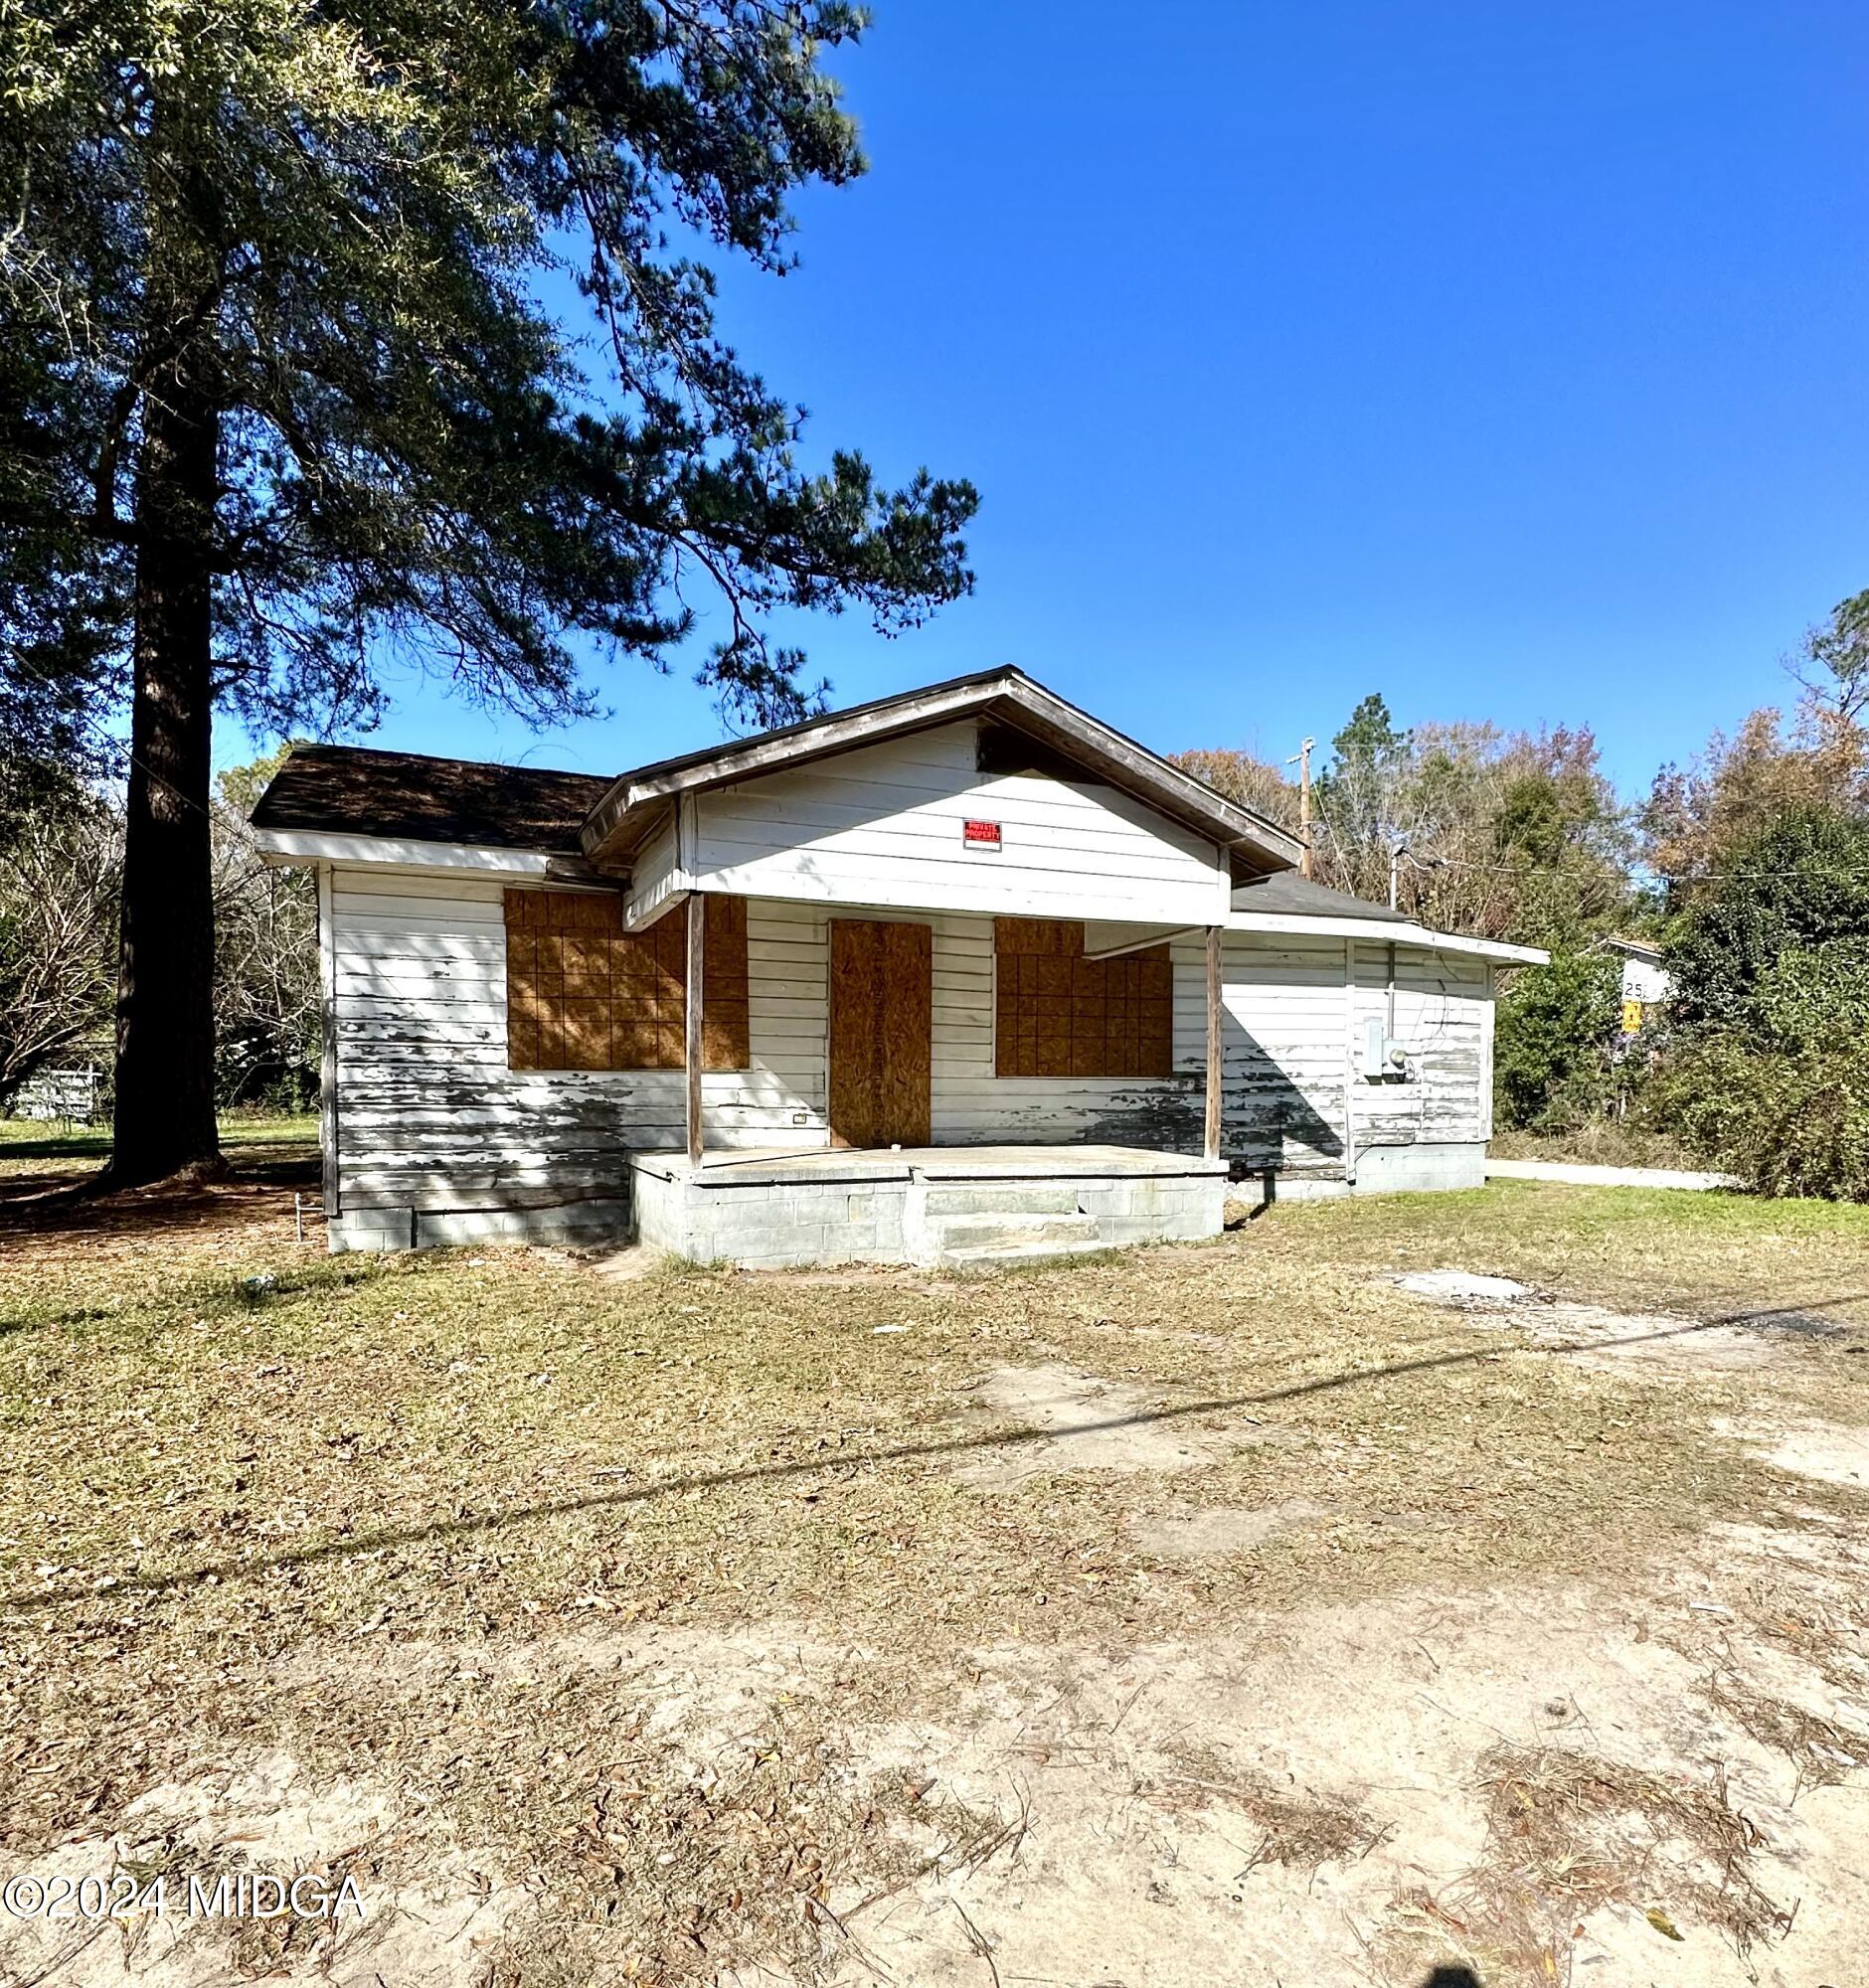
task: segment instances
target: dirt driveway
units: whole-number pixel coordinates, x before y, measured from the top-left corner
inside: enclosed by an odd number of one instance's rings
[[[290,1196],[260,1186],[107,1225],[0,1229],[0,1412],[5,1414],[2,1866],[0,1982],[201,1984],[265,1976],[417,1988],[632,1981],[1160,1984],[1754,1983],[1844,1988],[1869,1974],[1869,1216],[1857,1210],[1502,1184],[1480,1193],[1278,1210],[1212,1244],[974,1284],[913,1274],[610,1276],[596,1263],[537,1251],[332,1261],[293,1242]],[[333,1917],[263,1916],[259,1875],[355,1890]],[[51,1917],[35,1887],[91,1877],[131,1903],[112,1918]]]

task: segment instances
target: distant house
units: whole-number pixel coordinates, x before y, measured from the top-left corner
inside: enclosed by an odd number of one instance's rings
[[[1493,970],[1543,953],[1446,933],[1300,879],[1296,840],[1014,670],[1001,668],[608,777],[316,746],[293,752],[253,812],[261,852],[318,871],[323,964],[325,1194],[332,1247],[398,1247],[486,1238],[577,1239],[636,1235],[691,1256],[761,1264],[863,1258],[964,1263],[1218,1232],[1229,1175],[1296,1194],[1478,1184],[1490,1125]]]
[[[99,1119],[103,1092],[102,1071],[96,1063],[71,1063],[39,1069],[16,1089],[10,1103],[11,1114],[21,1120],[90,1124]]]
[[[1621,958],[1622,1031],[1626,1035],[1637,1034],[1656,1009],[1669,998],[1672,990],[1671,977],[1663,964],[1661,947],[1645,940],[1619,937],[1600,941],[1604,949]]]

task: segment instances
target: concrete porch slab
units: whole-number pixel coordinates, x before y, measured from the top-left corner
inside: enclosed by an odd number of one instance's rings
[[[1007,1261],[1069,1249],[1086,1252],[1149,1242],[1197,1240],[1221,1233],[1228,1173],[1226,1163],[1137,1147],[1088,1146],[985,1146],[826,1151],[729,1151],[705,1156],[698,1166],[684,1153],[645,1153],[631,1156],[631,1196],[637,1240],[691,1260],[757,1267],[799,1267],[858,1261],[979,1266],[994,1257],[996,1230]]]

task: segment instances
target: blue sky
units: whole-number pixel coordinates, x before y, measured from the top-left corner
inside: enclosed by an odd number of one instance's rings
[[[892,482],[921,466],[973,477],[984,500],[970,540],[977,593],[918,633],[886,643],[855,613],[799,629],[840,704],[1009,661],[1158,748],[1242,745],[1282,757],[1306,731],[1326,740],[1366,691],[1382,690],[1398,717],[1591,724],[1625,790],[1785,688],[1779,664],[1808,623],[1869,580],[1869,16],[1858,4],[1475,5],[1472,0],[1216,0],[1156,11],[1094,1],[880,0],[864,47],[838,60],[873,167],[855,187],[802,200],[796,274],[726,282],[724,327],[775,388],[808,406],[807,452],[855,443]],[[678,657],[672,679],[629,664],[602,684],[612,718],[536,736],[412,683],[373,744],[609,771],[717,739],[720,724]]]

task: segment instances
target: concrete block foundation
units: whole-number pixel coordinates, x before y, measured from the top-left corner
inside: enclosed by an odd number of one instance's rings
[[[1484,1147],[1475,1142],[1366,1147],[1357,1157],[1356,1179],[1253,1174],[1229,1187],[1227,1164],[1145,1149],[1110,1147],[933,1148],[883,1152],[726,1153],[707,1156],[698,1170],[682,1154],[652,1153],[631,1156],[627,1196],[534,1209],[432,1210],[400,1205],[347,1211],[326,1224],[333,1252],[512,1242],[581,1246],[636,1241],[690,1260],[771,1269],[867,1262],[958,1267],[1042,1259],[1144,1243],[1210,1238],[1222,1233],[1225,1204],[1480,1187],[1487,1177]]]
[[[1469,1189],[1484,1186],[1487,1170],[1484,1144],[1467,1142],[1423,1142],[1365,1147],[1357,1154],[1354,1180],[1346,1181],[1341,1175],[1287,1174],[1274,1170],[1249,1172],[1235,1187],[1231,1199],[1253,1205],[1340,1198],[1347,1196]]]
[[[627,1241],[629,1225],[628,1203],[620,1199],[569,1203],[534,1209],[429,1210],[406,1206],[353,1210],[327,1219],[328,1245],[333,1254],[361,1250],[395,1250],[480,1243],[595,1244]]]
[[[1485,1183],[1485,1150],[1482,1143],[1427,1142],[1371,1146],[1357,1153],[1355,1191],[1361,1194],[1450,1190],[1482,1187]]]

